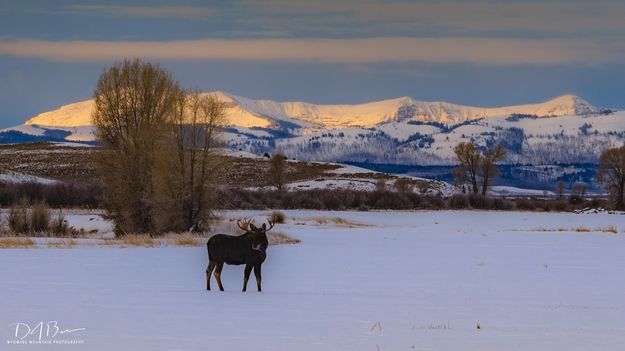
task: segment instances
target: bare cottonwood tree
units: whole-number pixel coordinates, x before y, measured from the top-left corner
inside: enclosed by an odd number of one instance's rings
[[[565,183],[561,180],[556,183],[556,191],[557,197],[558,199],[562,199],[564,196],[565,187]]]
[[[104,72],[99,79],[95,92],[96,106],[93,116],[98,138],[104,145],[104,151],[98,163],[98,168],[104,184],[104,205],[115,224],[117,233],[143,232],[158,233],[166,231],[200,231],[205,229],[210,218],[216,178],[224,166],[216,154],[219,130],[224,118],[223,107],[216,97],[203,95],[196,91],[187,93],[173,79],[170,74],[158,66],[137,59],[122,61]]]
[[[482,181],[482,195],[486,195],[489,186],[492,179],[499,175],[499,169],[496,164],[504,158],[506,154],[506,150],[500,145],[498,144],[493,147],[488,149],[483,152],[480,163],[479,168]]]
[[[471,189],[476,195],[479,191],[478,183],[481,183],[481,191],[482,195],[486,195],[488,188],[491,183],[493,178],[499,174],[499,169],[496,164],[502,160],[506,154],[506,150],[499,144],[482,152],[478,149],[476,145],[470,142],[461,142],[456,146],[454,150],[457,159],[460,164],[453,172],[457,183],[464,184],[467,179],[471,184]]]
[[[582,182],[575,182],[571,188],[570,201],[573,203],[578,203],[583,201],[587,191],[587,187],[586,183]]]
[[[103,201],[109,217],[113,219],[118,234],[133,232],[150,232],[154,230],[154,170],[156,151],[168,132],[177,97],[182,91],[170,74],[156,65],[136,59],[121,61],[103,72],[98,81],[94,92],[95,106],[92,118],[97,131],[97,136],[104,148],[98,163],[99,173],[103,181]]]
[[[601,155],[599,161],[599,167],[597,173],[597,179],[605,185],[610,194],[616,209],[625,209],[624,197],[625,195],[625,145],[618,148],[613,148],[605,150]]]
[[[458,161],[460,163],[459,168],[455,173],[460,174],[464,174],[466,179],[470,181],[473,193],[478,193],[478,171],[480,166],[481,154],[474,144],[469,142],[460,142],[454,149],[455,154]]]
[[[224,111],[223,104],[214,95],[204,95],[197,91],[192,91],[187,94],[179,94],[172,123],[170,148],[162,153],[164,164],[168,171],[161,194],[166,195],[160,198],[159,204],[165,209],[165,214],[159,218],[166,221],[160,225],[174,231],[189,231],[198,232],[207,229],[215,198],[215,184],[225,168],[225,158],[217,157],[216,151],[218,144],[219,129],[224,123]]]
[[[269,177],[272,185],[276,186],[278,191],[284,191],[285,187],[287,172],[287,166],[286,157],[281,153],[277,153],[272,156],[270,160]]]

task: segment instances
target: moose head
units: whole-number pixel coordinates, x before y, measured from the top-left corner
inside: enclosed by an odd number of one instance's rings
[[[262,226],[258,227],[253,224],[251,219],[247,219],[238,220],[237,223],[238,227],[247,233],[258,234],[262,235],[263,234],[264,234],[272,229],[275,223],[270,220],[268,220],[269,227],[264,223],[263,222]]]

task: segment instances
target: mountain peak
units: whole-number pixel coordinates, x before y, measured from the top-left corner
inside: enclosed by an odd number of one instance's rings
[[[542,104],[545,109],[553,111],[550,113],[545,113],[545,115],[582,115],[599,112],[597,108],[579,96],[571,94],[565,94],[552,99]]]

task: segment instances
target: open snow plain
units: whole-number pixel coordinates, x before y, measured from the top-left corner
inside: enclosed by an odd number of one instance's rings
[[[339,212],[285,211],[288,222],[275,228],[302,240],[301,244],[271,246],[263,270],[263,293],[241,291],[243,267],[225,266],[222,277],[227,292],[205,291],[204,271],[207,261],[206,248],[126,248],[8,249],[0,251],[0,335],[3,350],[444,350],[624,350],[625,342],[625,215],[592,215],[462,211],[418,212]],[[38,322],[43,322],[43,340],[66,340],[80,343],[73,345],[14,345],[15,323],[24,323],[35,332],[24,340],[39,340]],[[267,212],[227,212],[225,217],[264,216]],[[54,332],[85,328],[48,337],[46,324]],[[22,324],[19,333],[28,330]]]

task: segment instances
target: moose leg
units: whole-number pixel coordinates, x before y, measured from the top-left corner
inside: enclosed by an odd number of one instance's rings
[[[260,293],[261,291],[261,264],[256,264],[258,265],[254,266],[254,272],[257,284],[257,288]]]
[[[251,264],[247,264],[245,267],[244,274],[244,280],[243,287],[242,291],[245,292],[246,290],[248,281],[253,267]]]
[[[224,291],[224,289],[220,278],[222,269],[224,264],[223,262],[218,262],[216,266],[215,275],[220,291]]]
[[[216,262],[210,260],[207,268],[206,271],[206,282],[207,290],[211,291],[210,290],[210,283],[211,275],[216,265]]]

